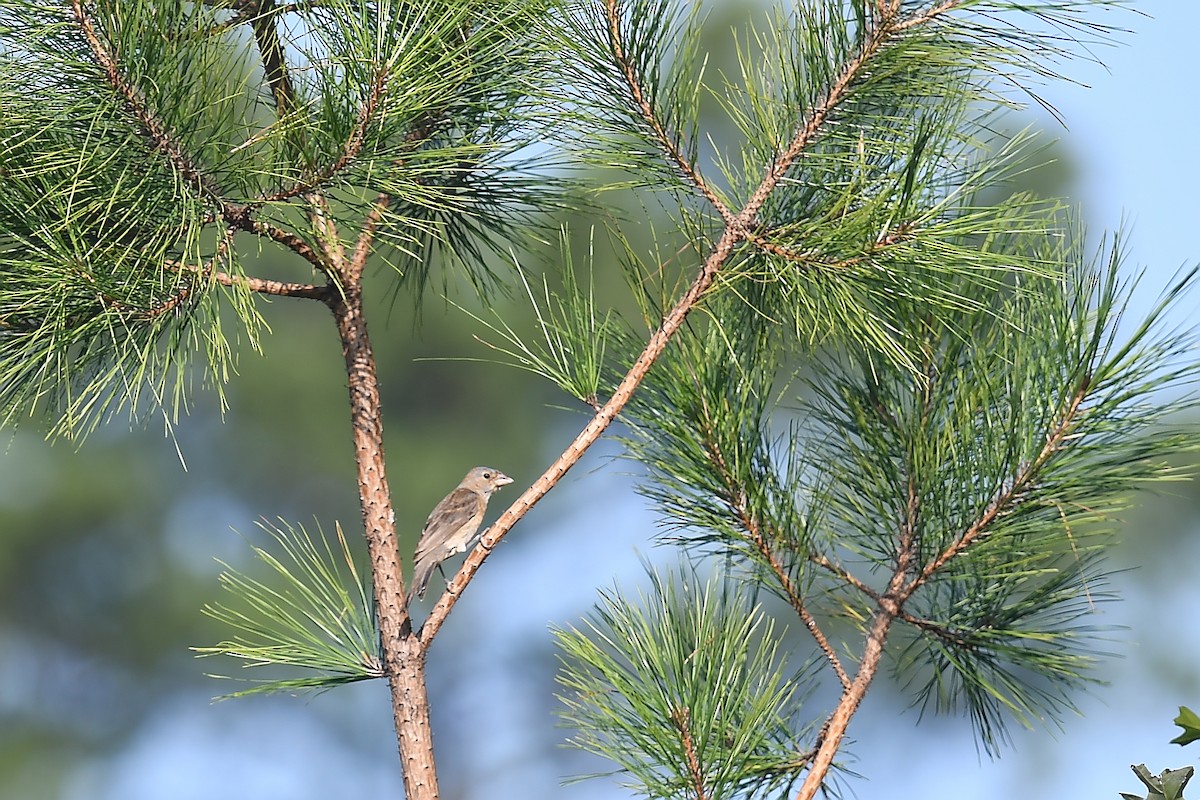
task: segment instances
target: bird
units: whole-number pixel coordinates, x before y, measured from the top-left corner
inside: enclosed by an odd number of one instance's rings
[[[483,518],[491,494],[502,486],[512,483],[513,479],[498,470],[489,467],[479,466],[470,470],[455,489],[436,505],[426,521],[414,555],[415,568],[412,588],[408,596],[409,603],[415,595],[423,599],[428,581],[434,569],[452,555],[465,551],[473,540]]]

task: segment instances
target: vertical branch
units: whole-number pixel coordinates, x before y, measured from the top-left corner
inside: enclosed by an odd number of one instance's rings
[[[351,420],[363,521],[371,561],[375,601],[407,798],[414,800],[436,800],[438,792],[424,670],[426,654],[413,633],[407,611],[390,493],[386,476],[379,385],[363,309],[361,283],[357,280],[346,280],[339,291],[331,290],[327,297],[343,347],[348,383]]]
[[[279,11],[272,0],[240,0],[244,9],[257,8],[250,24],[259,50],[265,77],[275,104],[277,121],[286,126],[298,124],[288,116],[296,113],[300,103],[286,60],[283,40],[278,27]],[[336,228],[327,199],[322,192],[314,187],[299,194],[307,204],[306,214],[314,231],[326,252],[326,263],[333,265],[335,271],[340,271],[345,259],[344,248],[337,236]],[[287,133],[288,140],[294,152],[298,169],[307,171],[311,166],[306,151],[306,135],[302,126]],[[340,160],[335,169],[339,169],[345,164]],[[362,113],[369,114],[370,105]]]
[[[914,466],[910,462],[905,487],[905,504],[896,539],[896,564],[886,589],[878,598],[868,631],[858,671],[852,683],[845,688],[834,711],[824,725],[811,766],[797,795],[797,800],[811,800],[820,789],[838,751],[850,721],[860,705],[878,669],[890,629],[894,622],[904,614],[903,607],[905,600],[912,594],[905,589],[910,576],[916,568],[921,512],[921,498],[916,479]],[[928,414],[929,393],[927,387],[923,392],[926,410]]]
[[[852,683],[845,687],[837,705],[823,727],[811,765],[795,800],[811,800],[820,789],[838,751],[849,724],[866,694],[878,670],[891,626],[903,613],[904,587],[915,562],[915,528],[919,507],[910,479],[907,513],[898,538],[897,563],[886,590],[879,598],[876,610],[872,616],[858,670]]]
[[[872,617],[859,668],[851,685],[844,690],[835,709],[823,727],[817,745],[817,749],[803,783],[796,796],[796,800],[811,800],[820,789],[838,751],[850,721],[863,700],[878,669],[882,656],[888,633],[898,613],[898,604],[886,594]]]

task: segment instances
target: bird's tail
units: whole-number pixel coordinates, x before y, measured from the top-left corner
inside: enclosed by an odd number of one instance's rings
[[[415,569],[412,586],[406,600],[406,604],[410,604],[414,598],[423,598],[425,594],[428,581],[433,571],[437,567],[437,562],[431,560],[418,562]]]

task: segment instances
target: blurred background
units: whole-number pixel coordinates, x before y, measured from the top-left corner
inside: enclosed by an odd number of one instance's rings
[[[214,703],[212,697],[237,688],[204,676],[238,667],[195,659],[189,649],[227,636],[199,610],[219,597],[216,560],[246,568],[260,517],[331,527],[340,520],[362,550],[340,351],[327,312],[313,303],[278,301],[265,311],[272,330],[263,357],[244,352],[223,417],[211,395],[203,395],[169,439],[155,422],[132,430],[123,420],[102,428],[82,445],[44,442],[35,423],[6,434],[0,454],[0,797],[24,800],[296,800],[403,795],[385,685],[376,681],[315,696],[255,698]],[[864,777],[843,784],[860,797],[1110,797],[1139,788],[1128,765],[1145,761],[1152,771],[1200,762],[1200,749],[1169,745],[1178,704],[1200,708],[1200,486],[1179,483],[1151,496],[1123,524],[1115,581],[1124,601],[1098,609],[1097,624],[1116,626],[1102,686],[1079,700],[1083,714],[1055,727],[1013,731],[1012,746],[996,762],[979,753],[965,719],[922,719],[882,679],[852,724],[847,766]],[[643,580],[642,557],[673,561],[674,552],[654,546],[654,516],[633,492],[633,465],[617,460],[615,444],[598,446],[495,552],[458,606],[430,654],[429,679],[443,797],[596,800],[628,796],[607,778],[562,786],[564,777],[605,767],[560,746],[568,732],[554,726],[554,658],[547,626],[571,624],[590,609],[597,588]],[[1125,226],[1128,273],[1146,269],[1129,317],[1143,315],[1178,268],[1200,260],[1200,170],[1193,4],[1160,0],[1138,3],[1141,12],[1096,11],[1097,19],[1129,29],[1118,45],[1094,51],[1106,66],[1078,61],[1065,68],[1078,83],[1052,82],[1039,91],[1068,127],[1038,108],[1012,117],[1013,128],[1034,124],[1059,140],[1057,166],[1036,176],[1041,191],[1064,194],[1080,205],[1093,238]],[[502,468],[518,482],[497,497],[501,505],[537,476],[584,422],[549,386],[514,370],[486,363],[422,359],[491,357],[468,318],[436,296],[421,303],[419,328],[411,300],[389,303],[379,275],[373,332],[383,385],[389,466],[403,548],[410,549],[430,508],[476,463]],[[710,28],[717,60],[750,2],[715,2]],[[1181,307],[1177,324],[1196,324],[1198,316]]]

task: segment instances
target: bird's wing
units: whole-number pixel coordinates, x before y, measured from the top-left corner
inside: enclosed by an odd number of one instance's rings
[[[433,510],[426,522],[416,549],[415,558],[418,562],[433,554],[439,546],[444,546],[444,540],[449,533],[458,531],[474,517],[481,512],[484,499],[482,495],[470,489],[459,487],[446,496]]]

